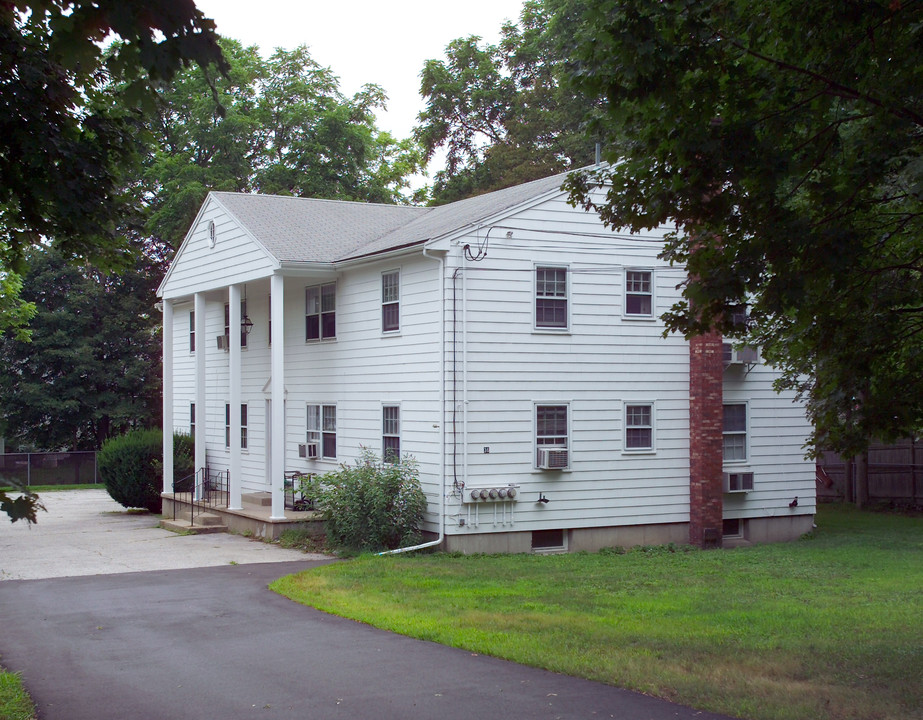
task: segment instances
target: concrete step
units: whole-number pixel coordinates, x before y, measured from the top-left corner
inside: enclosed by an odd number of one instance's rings
[[[220,515],[208,513],[200,513],[195,516],[195,525],[212,526],[223,524],[223,519]]]
[[[219,524],[200,524],[200,517],[196,517],[196,525],[192,525],[189,520],[180,519],[174,520],[164,519],[160,521],[160,527],[180,534],[201,534],[224,533],[228,531],[227,525],[220,524],[220,517]]]
[[[272,497],[270,492],[260,492],[258,493],[250,493],[242,494],[241,498],[243,505],[255,505],[261,507],[271,507],[272,503]]]

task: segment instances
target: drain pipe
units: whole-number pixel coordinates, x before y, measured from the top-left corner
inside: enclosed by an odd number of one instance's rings
[[[440,332],[440,420],[439,429],[441,434],[440,447],[441,457],[440,468],[441,481],[439,534],[436,540],[412,546],[381,552],[376,555],[380,556],[404,553],[441,545],[445,537],[446,495],[446,432],[445,421],[446,417],[445,406],[446,371],[445,362],[445,263],[444,256],[434,256],[427,253],[427,249],[424,245],[423,252],[423,257],[439,262],[440,288],[440,317],[439,322]]]

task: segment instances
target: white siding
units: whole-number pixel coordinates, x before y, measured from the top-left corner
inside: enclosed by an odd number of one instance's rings
[[[476,262],[463,260],[463,246],[479,247],[477,235],[460,240],[449,254],[446,320],[448,327],[446,353],[450,369],[454,352],[457,370],[454,384],[450,373],[446,391],[450,412],[454,398],[456,414],[456,463],[453,468],[453,437],[449,427],[447,458],[450,491],[455,475],[470,488],[511,483],[521,486],[512,519],[483,506],[475,516],[457,489],[449,495],[447,529],[450,534],[686,522],[689,515],[689,349],[681,335],[664,336],[660,315],[678,299],[683,272],[657,259],[665,229],[630,239],[625,232],[607,232],[595,216],[576,211],[560,199],[547,202],[503,221],[492,229],[486,257]],[[787,504],[799,489],[814,498],[804,481],[814,472],[800,455],[807,427],[801,408],[771,392],[771,373],[762,368],[733,389],[750,399],[753,419],[753,469],[762,471],[760,491],[728,501],[728,517],[764,516]],[[564,471],[534,470],[534,403],[568,404],[570,467]],[[567,266],[569,326],[566,332],[534,329],[535,265]],[[654,410],[654,451],[637,452],[624,449],[624,403],[652,403]],[[653,270],[654,318],[644,319],[624,316],[625,271],[628,267]],[[784,433],[770,430],[782,407],[786,407]],[[456,268],[455,301],[453,308],[452,275]],[[537,502],[540,493],[551,501],[545,505]],[[811,499],[803,512],[814,512]]]
[[[163,298],[176,298],[199,292],[224,289],[230,284],[268,277],[277,263],[253,239],[213,198],[209,197],[188,234],[174,261],[162,290]],[[211,247],[208,227],[213,220],[216,228],[216,243]]]
[[[634,238],[607,231],[596,218],[555,199],[509,217],[492,228],[485,258],[475,262],[464,260],[464,244],[476,250],[486,227],[447,246],[442,298],[438,262],[419,253],[333,270],[323,278],[285,277],[285,471],[326,472],[357,459],[363,446],[382,453],[382,404],[401,404],[401,450],[416,457],[430,503],[426,529],[437,531],[442,494],[446,491],[447,533],[456,534],[688,522],[689,512],[689,346],[679,335],[664,336],[659,315],[678,299],[683,272],[657,259],[665,229]],[[205,338],[197,338],[197,352],[207,352],[207,408],[197,408],[197,436],[206,438],[208,463],[219,470],[228,467],[229,453],[224,445],[224,407],[229,397],[228,353],[218,349],[215,338],[222,334],[228,283],[246,281],[247,309],[253,328],[241,358],[241,400],[248,405],[248,446],[242,457],[243,492],[267,491],[267,411],[270,366],[268,293],[273,264],[258,244],[211,200],[204,207],[163,290],[166,298],[183,298],[207,290]],[[792,514],[787,504],[798,494],[798,513],[814,513],[813,466],[804,460],[801,446],[809,430],[801,407],[772,391],[773,371],[758,364],[749,374],[736,367],[725,372],[725,400],[749,403],[749,455],[745,468],[756,473],[753,493],[725,497],[725,517],[745,518]],[[534,469],[534,407],[537,402],[569,405],[569,469],[557,472]],[[534,330],[536,264],[567,266],[569,325],[566,332]],[[194,357],[189,351],[189,301],[174,305],[174,424],[187,429],[190,402],[194,401]],[[298,444],[305,442],[307,404],[337,405],[337,459],[299,459]],[[317,342],[305,340],[305,287],[336,281],[336,339]],[[471,487],[512,483],[521,486],[513,514],[482,510],[474,519],[460,497],[461,482]],[[653,271],[654,318],[643,319],[624,316],[625,268],[649,268]],[[655,448],[647,453],[624,449],[625,403],[653,404]],[[400,332],[384,334],[381,329],[381,272],[400,270]],[[218,226],[219,242],[209,249],[207,222],[213,218]],[[537,503],[540,492],[551,502]]]

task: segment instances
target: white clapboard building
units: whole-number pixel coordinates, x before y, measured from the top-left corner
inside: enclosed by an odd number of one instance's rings
[[[273,521],[287,518],[283,482],[286,473],[322,473],[357,459],[361,448],[416,457],[429,504],[424,531],[447,550],[467,552],[521,552],[664,543],[728,544],[796,538],[811,529],[815,507],[815,468],[802,454],[809,428],[802,405],[771,387],[777,373],[759,361],[758,352],[709,339],[698,345],[665,333],[659,315],[677,300],[684,270],[658,260],[664,231],[637,235],[605,228],[596,215],[568,205],[560,175],[438,207],[413,207],[220,192],[209,193],[158,292],[163,302],[165,477],[172,477],[172,431],[195,432],[197,467],[220,468],[230,478],[229,507],[238,509],[248,494],[269,494]],[[711,373],[712,389],[700,392],[702,373]]]

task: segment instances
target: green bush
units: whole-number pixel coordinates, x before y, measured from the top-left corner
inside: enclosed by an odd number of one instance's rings
[[[154,513],[160,513],[162,508],[161,494],[163,486],[162,435],[161,430],[137,430],[106,441],[98,454],[98,471],[111,497],[126,508],[145,508]],[[188,435],[174,434],[174,479],[177,480],[191,474],[193,465],[192,440]]]
[[[339,470],[303,481],[302,492],[314,500],[325,521],[328,545],[366,551],[376,551],[418,544],[421,537],[420,528],[428,502],[419,482],[417,462],[407,455],[398,463],[385,463],[371,450],[363,447],[360,459],[353,465],[341,465]]]

